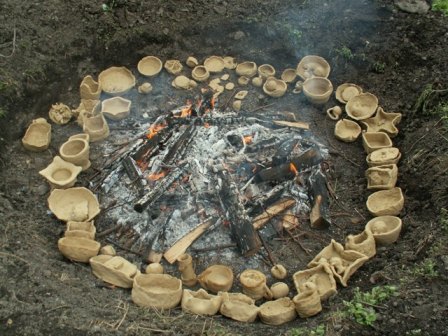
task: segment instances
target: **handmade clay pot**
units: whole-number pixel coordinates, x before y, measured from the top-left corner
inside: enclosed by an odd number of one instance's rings
[[[89,262],[91,266],[92,272],[95,276],[104,281],[118,287],[125,288],[129,288],[133,287],[134,282],[134,278],[141,274],[140,273],[137,268],[137,266],[131,263],[125,259],[119,256],[105,255],[99,255],[94,257],[90,258]]]
[[[378,149],[392,147],[392,142],[390,138],[386,133],[380,132],[363,132],[362,135],[363,142],[363,146],[365,150],[368,154]]]
[[[304,82],[302,81],[297,81],[294,87],[293,92],[294,94],[298,94],[302,92],[303,90],[303,86]]]
[[[375,112],[378,106],[378,98],[374,95],[370,93],[361,93],[351,98],[347,103],[345,107],[346,112],[352,119],[357,120],[362,120],[370,118]]]
[[[235,69],[237,67],[237,63],[236,63],[234,58],[229,56],[227,56],[223,58],[224,62],[224,65],[226,69]]]
[[[355,122],[348,119],[341,119],[336,123],[334,131],[334,134],[337,139],[346,142],[353,142],[358,138],[361,133],[361,128],[358,123]]]
[[[88,75],[83,78],[83,79],[80,85],[80,94],[81,100],[98,100],[100,96],[101,92],[101,88],[98,82],[95,81],[92,76]]]
[[[248,296],[241,293],[233,293],[221,292],[217,294],[223,298],[222,303],[220,309],[220,313],[225,316],[234,320],[242,322],[251,322],[255,321],[259,311],[259,307],[255,306],[255,300],[254,300]]]
[[[208,294],[204,289],[200,289],[197,291],[192,291],[184,288],[183,292],[181,306],[183,311],[189,313],[200,315],[214,316],[219,310],[221,306],[222,301],[222,297],[220,296]]]
[[[266,79],[269,77],[274,77],[276,72],[275,69],[272,65],[267,64],[263,64],[258,67],[258,74],[261,78]]]
[[[179,60],[167,60],[164,65],[164,67],[168,73],[175,75],[176,75],[180,74],[183,68],[183,67]]]
[[[197,59],[195,57],[191,56],[189,56],[186,61],[186,65],[191,68],[192,68],[196,67],[199,63]]]
[[[240,86],[245,86],[249,83],[250,79],[249,77],[244,76],[240,76],[237,81]]]
[[[99,214],[100,210],[98,201],[96,197],[89,189],[82,187],[74,187],[76,188],[60,189],[54,189],[49,196],[48,201],[49,208],[57,218],[63,221],[91,221],[95,216]]]
[[[359,234],[355,235],[349,235],[346,237],[345,248],[347,250],[351,250],[356,251],[368,257],[368,258],[372,258],[376,253],[376,246],[374,237],[370,231],[365,230]]]
[[[279,264],[275,264],[271,269],[271,272],[272,276],[276,279],[282,280],[286,278],[287,274],[287,270],[286,269],[283,265]]]
[[[114,98],[105,99],[102,103],[101,113],[108,118],[112,120],[120,120],[125,118],[129,115],[132,101],[119,97],[112,97]]]
[[[140,74],[144,76],[151,77],[156,75],[159,74],[162,68],[162,62],[158,57],[152,56],[147,56],[143,58],[138,62],[137,68]]]
[[[131,295],[133,302],[142,307],[153,307],[159,309],[171,309],[177,306],[181,302],[182,296],[182,284],[181,280],[166,274],[140,274],[135,276]]]
[[[397,180],[398,170],[397,165],[394,164],[390,165],[384,165],[380,166],[372,167],[366,170],[366,177],[368,182],[367,189],[371,190],[388,189],[394,188]]]
[[[360,122],[367,128],[367,132],[383,132],[387,133],[390,137],[394,137],[398,134],[398,130],[396,126],[401,120],[402,113],[388,113],[384,112],[383,108],[378,107],[376,115],[374,117],[363,120]]]
[[[192,71],[192,76],[196,81],[201,82],[205,81],[209,78],[210,74],[206,67],[202,65],[197,65]]]
[[[272,294],[273,299],[276,299],[288,296],[289,292],[289,288],[287,284],[283,282],[275,282],[270,288],[270,290]]]
[[[93,115],[96,110],[94,110],[98,105],[98,111],[97,109],[98,114],[100,112],[100,108],[99,108],[101,105],[99,100],[83,99],[82,99],[77,109],[72,111],[77,118],[77,122],[79,126],[83,127],[84,121],[86,117]]]
[[[25,148],[30,151],[37,152],[43,151],[47,149],[51,141],[51,125],[43,118],[39,118],[34,120],[33,120],[31,124],[28,128],[23,138],[22,139],[22,143]]]
[[[65,237],[73,237],[84,238],[94,240],[96,232],[96,228],[93,221],[80,222],[72,221],[68,221],[66,225],[66,230],[64,234]]]
[[[89,134],[90,138],[90,142],[95,142],[100,141],[108,137],[110,133],[109,126],[102,113],[98,114],[99,115],[88,116],[84,119],[83,130],[85,133]]]
[[[333,90],[333,86],[330,80],[326,78],[322,77],[312,77],[305,80],[303,84],[303,91],[305,95],[309,102],[313,104],[320,105],[325,104],[329,99]]]
[[[89,141],[81,138],[74,137],[70,137],[66,142],[61,145],[59,152],[63,160],[64,160],[82,168],[83,171],[87,170],[90,167],[91,163],[89,159],[89,155],[90,149]]]
[[[59,188],[64,189],[72,187],[75,183],[78,175],[82,170],[82,167],[77,166],[69,162],[65,161],[58,156],[55,156],[51,164],[44,169],[38,172],[39,174],[46,178],[52,188]]]
[[[234,111],[240,111],[241,109],[242,101],[240,100],[235,100],[232,105]]]
[[[269,325],[280,325],[296,319],[296,313],[295,306],[291,299],[286,297],[272,301],[268,301],[260,306],[259,315],[262,322]]]
[[[281,77],[282,80],[287,83],[291,83],[296,79],[297,73],[296,75],[296,70],[291,68],[287,68],[282,72]]]
[[[61,125],[66,124],[70,121],[73,116],[73,112],[71,110],[67,105],[61,103],[57,103],[52,105],[51,109],[49,111],[49,118],[55,123]]]
[[[344,250],[343,246],[332,239],[330,244],[326,247],[318,254],[315,257],[308,265],[308,267],[315,267],[323,262],[328,263],[335,278],[346,288],[347,283],[352,274],[368,260],[367,256],[354,250]]]
[[[263,86],[263,91],[268,95],[272,97],[280,97],[284,95],[286,91],[287,87],[287,84],[282,80],[277,79],[273,77],[268,77],[270,78],[267,78]]]
[[[58,248],[61,253],[68,259],[74,261],[86,263],[89,262],[89,259],[97,255],[101,246],[100,243],[95,241],[91,239],[76,237],[65,237],[58,240]]]
[[[329,75],[331,68],[327,61],[323,57],[312,55],[303,57],[296,68],[296,73],[304,80],[314,77],[322,77],[326,78]]]
[[[162,274],[164,273],[164,269],[162,265],[159,263],[151,263],[146,267],[145,272],[147,274]]]
[[[257,66],[255,62],[246,61],[237,65],[235,70],[238,75],[240,76],[244,76],[249,78],[255,76],[257,73]]]
[[[293,279],[296,289],[299,293],[303,291],[305,282],[312,282],[316,285],[321,301],[325,300],[331,296],[337,293],[336,284],[333,274],[330,267],[328,263],[319,263],[319,265],[309,269],[297,272],[293,275]]]
[[[221,265],[212,265],[200,274],[197,278],[201,286],[206,289],[212,292],[216,293],[220,291],[226,292],[229,291],[232,286],[233,282],[233,273],[231,268],[227,266]]]
[[[230,83],[226,83],[225,88],[227,90],[233,90],[235,86],[234,83],[228,82]]]
[[[335,120],[335,121],[339,119],[342,113],[342,111],[341,107],[337,106],[335,106],[326,110],[327,114],[327,115],[330,119]]]
[[[369,196],[366,203],[368,211],[374,216],[385,216],[383,215],[397,216],[401,211],[403,207],[404,203],[404,199],[402,191],[400,187],[395,187],[388,190],[384,190],[378,191],[374,193]]]
[[[186,286],[190,287],[195,285],[197,283],[197,279],[193,266],[193,261],[191,255],[184,253],[186,254],[183,254],[177,259],[179,271],[181,272],[181,277],[182,283]]]
[[[392,147],[388,148],[383,148],[376,150],[375,150],[368,155],[366,159],[367,163],[368,163],[369,167],[372,167],[384,165],[397,164],[400,158],[401,158],[401,154],[398,148]]]
[[[101,247],[100,252],[101,255],[116,256],[116,252],[115,248],[111,245],[106,245]]]
[[[349,100],[363,92],[362,88],[355,84],[349,83],[345,83],[343,84],[338,86],[335,93],[336,99],[343,104],[346,104]]]
[[[144,83],[138,87],[138,92],[142,94],[146,94],[150,93],[153,89],[153,88],[152,84],[151,84],[147,82]]]
[[[135,86],[136,82],[135,78],[131,71],[125,67],[111,67],[99,73],[98,80],[99,84],[104,92],[110,95],[117,96],[123,95]]]
[[[184,89],[188,90],[191,89],[191,81],[188,77],[181,75],[179,76],[177,76],[172,82],[172,86],[178,89]]]
[[[243,293],[256,300],[263,298],[263,297],[267,299],[272,299],[272,294],[269,288],[266,283],[266,276],[261,272],[256,270],[248,269],[241,273],[240,278],[240,282],[242,286]]]
[[[264,81],[262,77],[254,77],[253,79],[252,77],[251,83],[252,81],[252,85],[254,85],[256,87],[262,87],[263,85],[263,81]]]
[[[302,290],[293,298],[293,302],[297,313],[301,318],[305,318],[313,316],[319,313],[322,309],[320,297],[316,284],[313,282],[307,282],[302,285]]]
[[[380,245],[389,245],[394,243],[398,239],[402,226],[402,220],[395,216],[379,216],[369,221],[366,225],[366,229],[372,232],[374,238],[376,243]]]
[[[211,56],[207,58],[206,58],[204,62],[204,67],[211,73],[216,73],[220,72],[224,69],[225,65],[223,58],[218,56]]]
[[[230,76],[230,75],[226,73],[227,74],[223,74],[220,78],[221,80],[225,81],[229,80]]]
[[[238,91],[235,95],[234,98],[240,100],[244,99],[247,96],[248,92],[247,90],[240,90],[242,91]]]

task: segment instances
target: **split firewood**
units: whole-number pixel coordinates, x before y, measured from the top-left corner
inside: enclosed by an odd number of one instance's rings
[[[327,188],[326,178],[322,171],[318,170],[309,177],[308,181],[309,191],[310,189],[309,196],[311,201],[312,207],[310,214],[310,219],[311,227],[316,228],[325,228],[329,226],[331,222],[330,218],[329,209],[329,196]]]
[[[290,209],[286,211],[282,218],[282,225],[285,230],[289,230],[298,227],[299,223],[298,217],[297,217]]]
[[[254,219],[252,223],[255,229],[259,229],[263,227],[267,222],[275,216],[281,213],[287,209],[295,205],[296,201],[292,199],[283,199],[266,209],[263,213],[256,217]]]
[[[305,122],[295,121],[297,122],[284,121],[280,120],[277,120],[273,121],[274,124],[280,126],[285,126],[289,127],[302,129],[309,130],[309,124]]]

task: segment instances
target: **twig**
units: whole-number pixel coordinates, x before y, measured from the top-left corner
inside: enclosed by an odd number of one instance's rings
[[[288,230],[285,230],[288,234],[293,240],[293,241],[297,243],[305,253],[309,256],[311,256],[311,254],[309,250],[305,248],[301,242]]]
[[[118,225],[115,226],[105,230],[97,234],[96,233],[96,238],[101,238],[106,236],[118,230],[122,226],[118,224]]]
[[[387,307],[375,305],[375,304],[368,303],[363,301],[359,301],[360,303],[370,306],[380,309],[387,309]]]
[[[129,304],[124,303],[126,304],[124,304],[124,309],[125,311],[121,319],[115,328],[115,330],[118,330],[124,321],[128,313],[129,309]]]
[[[268,257],[269,260],[273,267],[276,263],[275,260],[272,254],[271,250],[261,235],[259,231],[257,231],[258,235],[263,246],[267,253]]]
[[[111,244],[117,247],[118,248],[130,253],[143,257],[145,257],[145,255],[143,253],[135,251],[131,249],[125,247],[116,242],[109,238],[106,238],[106,241]]]
[[[0,252],[0,256],[1,255],[8,257],[12,257],[17,259],[25,263],[29,266],[30,265],[28,261],[27,261],[21,257],[17,256],[17,255],[4,252]]]
[[[58,306],[45,311],[44,314],[46,314],[53,311],[64,308],[70,308],[70,306],[66,305],[60,305],[62,306]]]
[[[230,96],[224,105],[223,105],[222,109],[224,112],[227,107],[229,103],[234,96],[236,92],[236,89],[235,89]]]
[[[12,57],[15,52],[16,44],[16,28],[14,28],[13,33],[13,39],[12,44],[13,42],[12,50],[10,54],[11,55],[6,55],[0,54],[0,57],[7,58],[8,58]]]
[[[269,107],[273,106],[274,105],[276,104],[274,103],[270,103],[272,104],[269,104],[262,106],[256,108],[249,112],[252,113],[259,110]]]
[[[207,252],[224,249],[228,248],[232,248],[237,247],[237,244],[233,243],[229,243],[229,244],[220,245],[203,248],[197,249],[191,249],[189,250],[193,253],[198,253]]]

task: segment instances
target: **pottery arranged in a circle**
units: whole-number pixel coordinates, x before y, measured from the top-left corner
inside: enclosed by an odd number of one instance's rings
[[[206,67],[202,65],[197,65],[192,71],[192,76],[196,81],[201,82],[205,81],[209,78],[210,74]]]
[[[103,254],[90,258],[89,262],[93,273],[96,277],[112,285],[123,288],[132,288],[134,283],[134,278],[140,274],[140,271],[138,271],[137,266],[131,263],[123,257]]]
[[[390,138],[386,133],[380,132],[363,132],[362,135],[363,142],[363,146],[366,152],[370,154],[372,152],[378,149],[392,147],[392,142]]]
[[[308,101],[314,104],[319,105],[325,104],[329,99],[333,91],[333,86],[330,80],[326,78],[322,77],[312,77],[305,80],[303,84],[303,91]]]
[[[234,98],[237,99],[241,100],[245,98],[247,96],[248,92],[247,90],[240,90],[242,91],[238,91],[235,95]]]
[[[346,104],[349,100],[358,95],[362,93],[363,93],[363,89],[359,86],[355,84],[349,83],[345,83],[338,86],[335,93],[336,99],[343,104]]]
[[[309,269],[296,272],[293,277],[294,284],[298,293],[304,290],[304,286],[307,282],[311,282],[315,284],[321,300],[325,300],[331,296],[337,293],[336,284],[332,271],[328,263],[319,263],[319,265]]]
[[[116,256],[116,252],[115,248],[111,245],[105,245],[100,248],[100,250],[99,254],[104,255],[112,256]]]
[[[162,62],[158,57],[152,56],[147,56],[143,58],[138,62],[137,68],[140,74],[149,77],[159,74],[162,69]]]
[[[211,73],[216,73],[220,72],[224,69],[225,65],[223,58],[218,56],[210,56],[204,60],[204,67]]]
[[[44,169],[38,172],[39,174],[46,178],[50,185],[54,188],[59,188],[64,189],[72,187],[75,183],[78,175],[82,170],[82,167],[73,164],[69,162],[65,161],[59,156],[55,156],[51,164]]]
[[[378,105],[378,98],[374,95],[370,93],[362,93],[355,96],[350,99],[347,103],[345,107],[346,112],[352,119],[357,120],[362,120],[370,118],[374,114],[377,109]]]
[[[100,111],[100,100],[82,99],[77,109],[72,111],[77,118],[77,122],[80,127],[83,127],[84,121],[87,117],[92,115],[97,107],[98,107],[98,111]]]
[[[189,313],[200,315],[212,316],[216,314],[219,310],[221,306],[222,300],[222,296],[208,294],[204,289],[200,289],[197,291],[192,291],[184,288],[183,292],[181,306],[183,311]]]
[[[266,78],[271,77],[275,76],[276,71],[274,67],[272,65],[268,64],[263,64],[258,67],[258,75],[264,79],[268,79]]]
[[[326,110],[327,114],[327,115],[330,119],[335,120],[335,121],[339,119],[342,113],[342,111],[341,107],[337,106],[335,106]]]
[[[398,240],[401,231],[402,225],[402,221],[399,217],[393,216],[380,216],[370,220],[366,225],[365,229],[371,231],[375,240],[377,244],[382,245],[389,245],[393,243]]]
[[[196,82],[193,80],[192,80],[185,76],[181,75],[179,76],[177,76],[172,82],[172,86],[178,89],[183,89],[188,90],[193,88],[196,87]]]
[[[371,190],[389,189],[394,188],[397,180],[398,170],[397,165],[392,164],[390,165],[384,165],[380,166],[372,167],[366,170],[366,176],[368,184],[366,189]]]
[[[81,100],[87,99],[92,100],[98,100],[100,96],[101,92],[101,88],[98,82],[95,81],[92,76],[88,75],[89,76],[84,77],[80,85],[80,94]]]
[[[176,75],[180,74],[183,68],[183,67],[180,61],[178,60],[167,60],[164,65],[164,67],[167,71],[167,72],[171,74]]]
[[[195,285],[197,282],[197,277],[193,267],[193,261],[191,255],[185,253],[181,255],[180,255],[177,260],[179,270],[181,273],[181,278],[183,285],[190,287]]]
[[[105,99],[102,103],[102,107],[101,111],[104,115],[110,119],[115,120],[119,120],[123,119],[129,115],[132,101],[121,97],[112,97],[114,98]]]
[[[356,140],[359,136],[361,133],[361,128],[357,122],[347,119],[342,119],[337,122],[335,126],[334,133],[335,137],[340,140],[346,142],[352,142]]]
[[[43,151],[47,149],[51,141],[51,125],[43,118],[39,118],[34,120],[33,120],[31,124],[28,128],[23,138],[22,139],[22,143],[25,148],[30,151],[37,152]]]
[[[84,118],[83,131],[88,134],[89,134],[90,138],[90,142],[100,141],[108,137],[110,133],[110,130],[107,122],[103,114],[100,113],[95,115],[87,115],[85,119]]]
[[[223,58],[224,62],[224,65],[226,69],[235,69],[237,66],[237,62],[236,64],[235,58],[228,56],[227,56]]]
[[[397,187],[387,190],[381,190],[374,193],[369,196],[366,203],[368,211],[374,216],[382,216],[386,215],[397,216],[401,211],[404,205],[404,197],[401,188]]]
[[[93,221],[80,222],[72,221],[68,221],[66,225],[66,230],[64,234],[65,237],[76,237],[90,239],[95,240],[96,228]]]
[[[244,76],[249,78],[255,76],[257,73],[257,65],[255,62],[247,61],[246,62],[240,63],[237,65],[235,70],[238,75],[240,76]]]
[[[212,292],[216,293],[220,291],[226,292],[230,290],[232,286],[234,277],[232,269],[230,267],[223,265],[212,265],[202,272],[197,278],[201,286],[206,289]]]
[[[73,261],[87,263],[91,257],[97,256],[100,248],[100,243],[95,241],[91,239],[76,237],[63,237],[58,240],[58,248],[62,255],[63,255],[68,259]]]
[[[258,76],[259,77],[256,77],[252,78],[251,83],[252,81],[252,85],[256,86],[254,87],[259,87],[263,86],[263,78]]]
[[[297,73],[296,75],[296,70],[291,68],[287,68],[282,72],[281,77],[282,80],[287,83],[291,83],[296,79]]]
[[[255,300],[254,300],[248,296],[241,293],[235,293],[221,292],[217,294],[223,298],[223,300],[220,308],[220,312],[222,315],[237,321],[244,322],[253,322],[256,318],[260,309],[255,304]]]
[[[248,84],[250,80],[251,79],[246,76],[240,76],[237,81],[239,85],[244,86]]]
[[[296,318],[296,313],[295,306],[291,299],[287,297],[283,297],[273,301],[268,301],[260,306],[259,315],[262,322],[269,325],[280,325],[291,321]]]
[[[366,160],[370,168],[371,167],[378,166],[382,165],[397,164],[400,158],[401,158],[401,154],[398,148],[392,147],[388,147],[390,148],[383,148],[372,151],[367,157]]]
[[[272,294],[269,288],[266,283],[266,277],[261,271],[251,269],[247,269],[241,273],[240,277],[240,281],[242,288],[243,293],[256,300],[260,299],[264,297],[267,299],[272,299]]]
[[[199,63],[197,59],[195,57],[191,56],[189,56],[186,61],[186,65],[191,68],[192,68],[196,67]]]
[[[280,97],[284,95],[286,91],[287,87],[287,85],[283,80],[277,79],[274,77],[271,77],[267,78],[263,86],[263,91],[268,95],[272,97]]]
[[[73,112],[72,111],[67,105],[61,103],[57,103],[52,105],[51,109],[49,111],[49,118],[55,123],[61,125],[66,124],[70,121],[73,116]]]
[[[279,264],[275,264],[271,269],[271,272],[272,276],[276,279],[282,280],[286,278],[287,274],[287,270],[286,269],[283,265]]]
[[[155,263],[151,263],[146,267],[145,272],[147,274],[164,274],[164,268],[160,263],[156,262]]]
[[[98,80],[99,84],[104,92],[110,95],[117,96],[123,95],[125,93],[135,86],[136,82],[135,78],[131,71],[125,67],[111,67],[99,73]]]
[[[146,82],[142,84],[138,87],[138,92],[142,94],[146,94],[150,93],[153,89],[153,87],[151,83]]]
[[[50,209],[57,218],[64,221],[91,221],[95,216],[99,214],[100,210],[98,201],[96,197],[89,189],[82,187],[74,187],[76,188],[60,189],[54,189],[51,193],[48,199],[48,204]]]
[[[351,250],[356,251],[368,257],[368,258],[372,258],[376,253],[376,247],[375,240],[371,232],[367,230],[365,230],[359,234],[355,235],[349,235],[346,237],[345,248],[347,250]]]
[[[133,302],[142,307],[153,307],[159,309],[171,309],[177,306],[181,302],[182,296],[182,284],[181,280],[167,274],[140,274],[135,276],[131,295]]]
[[[311,282],[307,282],[302,285],[302,290],[293,298],[293,302],[297,313],[301,318],[306,318],[318,314],[322,309],[320,296],[315,283]]]
[[[88,138],[84,138],[75,136],[70,137],[66,142],[61,145],[59,152],[63,160],[71,163],[82,168],[83,171],[87,170],[90,167],[91,163],[89,159],[90,148],[89,141],[90,135],[86,134]]]
[[[328,77],[330,72],[331,68],[327,61],[323,57],[313,55],[309,55],[302,58],[298,64],[296,70],[297,75],[301,77],[304,80],[314,77]]]
[[[272,294],[273,299],[276,299],[288,296],[289,292],[289,288],[287,284],[283,282],[275,282],[270,288],[270,290]]]
[[[383,132],[387,133],[390,137],[394,137],[398,134],[398,130],[396,126],[401,120],[402,113],[387,113],[380,107],[378,107],[376,115],[374,117],[363,120],[360,122],[367,128],[367,132]]]

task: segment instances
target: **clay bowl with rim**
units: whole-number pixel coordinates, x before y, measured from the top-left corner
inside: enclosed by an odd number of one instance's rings
[[[296,311],[295,306],[291,299],[287,297],[283,297],[273,301],[268,301],[260,306],[259,315],[263,323],[270,325],[280,325],[296,319]]]
[[[287,83],[292,83],[296,78],[297,77],[296,70],[292,68],[287,68],[282,72],[281,77],[282,80]]]
[[[270,288],[273,298],[273,299],[277,299],[288,296],[290,290],[288,285],[286,283],[282,282],[277,282],[273,284],[272,284]]]
[[[404,205],[404,197],[401,188],[397,187],[387,190],[381,190],[374,193],[369,196],[366,203],[368,211],[374,216],[385,216],[383,215],[397,216],[401,211]]]
[[[140,74],[147,77],[151,77],[156,75],[159,74],[162,69],[163,64],[162,63],[162,62],[158,57],[154,56],[147,56],[143,58],[138,62],[137,68]]]
[[[352,119],[357,120],[362,120],[370,118],[374,114],[377,109],[378,105],[378,98],[374,95],[370,93],[362,93],[355,96],[350,99],[347,103],[345,107],[346,112]]]
[[[89,262],[93,273],[96,277],[108,283],[118,287],[125,288],[130,288],[133,286],[134,278],[141,273],[137,270],[137,266],[131,263],[127,260],[122,257],[118,256],[102,254],[94,257],[90,258]]]
[[[172,86],[178,89],[183,89],[187,90],[191,88],[191,81],[188,77],[181,75],[179,76],[177,76],[172,82]]]
[[[234,57],[228,56],[227,56],[223,58],[224,62],[224,65],[226,69],[235,69],[237,66],[237,62],[236,62]]]
[[[339,85],[336,90],[335,95],[336,99],[343,104],[346,104],[349,100],[358,95],[362,93],[363,93],[363,89],[359,86],[355,84],[351,83],[345,83],[340,85]]]
[[[33,120],[22,139],[22,143],[25,148],[30,151],[37,152],[43,151],[47,149],[51,141],[51,125],[43,118],[40,118]]]
[[[99,204],[97,198],[89,189],[82,187],[74,187],[76,188],[60,189],[54,189],[51,193],[48,199],[48,204],[50,209],[57,218],[64,221],[91,221],[95,216],[99,214],[100,210]]]
[[[110,119],[115,120],[119,120],[123,119],[129,115],[132,101],[121,97],[114,97],[112,98],[106,99],[102,102],[102,106],[101,111],[104,115]]]
[[[375,240],[377,244],[386,245],[394,244],[393,243],[398,240],[401,231],[402,225],[402,220],[398,217],[385,215],[387,216],[381,216],[371,219],[366,225],[365,229],[371,231]]]
[[[90,142],[100,141],[108,137],[110,133],[110,130],[107,122],[103,114],[101,113],[97,115],[92,115],[88,116],[84,119],[83,130],[85,133],[89,134],[90,138]]]
[[[298,64],[296,70],[297,75],[301,77],[304,80],[314,77],[321,77],[328,78],[331,68],[327,61],[323,58],[319,56],[313,55],[309,55],[302,58]]]
[[[340,140],[346,142],[352,142],[356,140],[359,136],[361,133],[361,129],[360,125],[356,122],[348,119],[342,119],[337,122],[335,126],[334,133],[335,137]]]
[[[229,291],[233,284],[233,279],[234,277],[232,269],[230,267],[223,265],[212,265],[202,272],[197,278],[201,286],[206,289],[212,292],[217,293],[220,291],[226,292]]]
[[[83,78],[83,79],[80,85],[80,96],[82,100],[84,99],[97,100],[99,99],[101,92],[101,87],[98,82],[95,81],[92,76],[88,75]]]
[[[284,95],[286,91],[287,87],[287,84],[282,80],[277,79],[274,77],[271,77],[267,78],[263,86],[263,91],[268,95],[272,97],[280,97]]]
[[[167,71],[167,72],[171,74],[176,75],[180,74],[183,68],[183,67],[180,61],[178,60],[167,60],[164,65],[164,67]]]
[[[196,67],[199,63],[197,59],[193,56],[189,56],[186,61],[187,62],[185,62],[188,67],[192,68]]]
[[[305,80],[302,88],[305,95],[309,102],[313,104],[320,105],[325,104],[329,99],[333,90],[333,86],[330,80],[326,78],[322,77],[313,77]]]
[[[264,79],[268,79],[266,78],[271,77],[275,76],[276,71],[274,67],[272,65],[268,64],[263,64],[259,66],[257,70],[258,71],[258,75]]]
[[[222,315],[237,321],[244,322],[251,322],[255,321],[259,311],[259,307],[255,306],[255,300],[246,295],[241,293],[236,293],[220,292],[217,294],[223,298],[223,300],[220,308],[220,312]]]
[[[182,284],[181,280],[167,274],[140,274],[135,276],[131,295],[133,302],[142,307],[153,307],[159,309],[171,309],[177,306],[181,302],[182,296]]]
[[[312,268],[307,269],[299,271],[293,274],[293,279],[297,292],[301,292],[304,288],[303,286],[308,282],[313,282],[316,286],[320,297],[322,301],[337,293],[336,281],[335,280],[331,269],[328,263],[322,263]]]
[[[63,160],[60,156],[55,156],[51,164],[44,169],[38,172],[40,175],[46,178],[50,185],[54,188],[60,188],[64,189],[72,187],[75,183],[78,175],[82,170],[82,167],[74,165],[74,164]]]
[[[386,133],[380,132],[363,132],[362,134],[363,146],[366,152],[369,154],[374,151],[383,148],[388,148],[393,146],[392,142],[390,138]]]
[[[70,260],[79,262],[88,263],[90,258],[96,256],[100,249],[101,244],[91,239],[78,237],[63,237],[58,240],[58,249],[66,258]]]
[[[76,237],[90,239],[95,240],[96,228],[93,221],[80,222],[72,221],[68,221],[66,225],[66,230],[64,234],[65,237]]]
[[[183,311],[194,314],[199,315],[213,316],[218,312],[221,306],[222,300],[222,296],[208,294],[205,290],[201,288],[197,291],[193,291],[186,289],[183,290],[181,306]]]
[[[356,251],[368,257],[368,258],[372,258],[376,253],[376,247],[375,240],[371,232],[367,230],[365,230],[360,233],[355,235],[350,234],[346,237],[345,248],[348,251],[352,251],[350,250]]]
[[[389,165],[385,165],[373,167],[368,168],[365,174],[368,182],[367,187],[368,190],[390,189],[394,187],[396,183],[398,174],[398,169],[396,164]]]
[[[192,71],[192,76],[196,81],[201,82],[205,81],[209,78],[210,74],[208,69],[203,65],[197,65]]]
[[[370,168],[371,167],[392,164],[397,164],[400,158],[401,158],[401,154],[398,148],[394,147],[391,147],[387,148],[383,148],[372,151],[367,157],[366,160]]]
[[[255,62],[247,61],[246,62],[240,63],[237,66],[235,70],[238,75],[240,76],[244,76],[250,78],[256,75],[257,73],[257,65]]]
[[[104,92],[110,95],[115,96],[119,96],[124,94],[134,87],[136,83],[136,79],[130,70],[125,67],[111,67],[99,73],[98,80],[99,84]]]
[[[297,313],[301,318],[305,318],[316,315],[322,310],[321,302],[319,294],[317,290],[317,286],[312,282],[306,282],[302,287],[302,289],[297,295],[293,297],[293,301]]]
[[[218,73],[224,70],[225,64],[223,58],[218,56],[210,56],[204,60],[204,67],[211,73]]]

